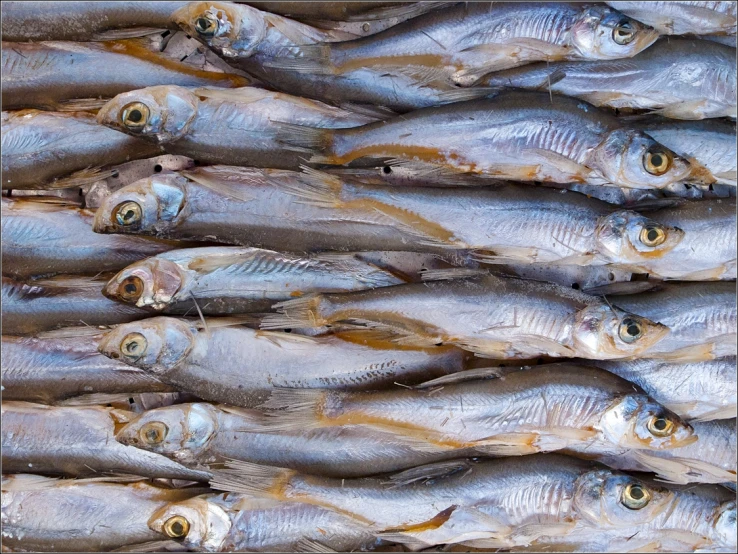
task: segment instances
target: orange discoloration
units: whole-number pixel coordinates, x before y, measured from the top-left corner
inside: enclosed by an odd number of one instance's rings
[[[421,54],[419,55],[389,56],[362,58],[354,60],[349,60],[337,65],[333,65],[334,73],[338,74],[347,72],[372,66],[386,66],[384,67],[396,66],[404,68],[416,66],[420,68],[442,68],[450,65],[442,56],[430,54]]]
[[[420,532],[437,529],[446,523],[450,518],[456,507],[452,506],[442,511],[431,519],[417,524],[413,524],[394,529],[392,531],[413,532]]]
[[[342,340],[380,350],[384,350],[389,349],[401,351],[416,351],[425,352],[431,355],[440,355],[455,349],[455,347],[446,345],[442,346],[427,346],[398,344],[389,339],[384,335],[378,336],[378,334],[372,330],[353,330],[337,332],[334,336]]]
[[[329,163],[336,165],[342,165],[363,157],[383,157],[405,159],[412,159],[447,166],[454,169],[454,165],[449,163],[447,157],[437,148],[398,144],[378,144],[374,145],[369,145],[352,150],[343,155],[331,154],[325,156]]]
[[[291,298],[292,297],[298,297],[303,296],[304,293],[300,291],[294,291],[290,293]]]

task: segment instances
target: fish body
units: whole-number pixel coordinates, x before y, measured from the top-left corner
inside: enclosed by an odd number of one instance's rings
[[[151,541],[166,540],[166,536],[151,530],[147,523],[151,516],[169,503],[181,501],[203,492],[202,487],[187,489],[170,489],[159,487],[141,480],[129,482],[112,480],[108,482],[99,478],[67,480],[28,474],[3,475],[2,482],[2,535],[4,547],[20,551],[52,552],[57,551],[80,552],[93,552],[106,551]]]
[[[359,321],[380,329],[394,337],[398,343],[423,345],[452,344],[486,357],[531,359],[542,355],[557,357],[579,356],[590,359],[614,359],[640,355],[668,335],[668,328],[644,318],[621,311],[614,311],[601,300],[561,286],[517,279],[501,278],[490,275],[481,278],[440,280],[352,293],[324,294],[284,302],[277,305],[281,313],[266,315],[261,328],[311,327],[342,321]]]
[[[464,353],[454,348],[394,348],[392,343],[362,338],[361,333],[311,338],[287,333],[258,332],[241,326],[218,326],[217,320],[212,320],[208,329],[199,329],[197,324],[174,318],[156,317],[131,325],[117,327],[101,341],[99,348],[102,353],[153,373],[158,379],[205,399],[246,407],[253,407],[264,401],[275,387],[363,389],[382,388],[396,383],[414,384],[433,377],[463,370]]]
[[[157,310],[178,311],[192,308],[192,297],[196,298],[204,314],[219,315],[234,313],[268,311],[275,302],[318,291],[348,291],[400,284],[403,280],[351,254],[341,255],[302,257],[261,249],[230,247],[205,247],[207,248],[180,249],[168,255],[157,256],[131,265],[112,278],[103,291],[106,296],[142,307],[149,306]],[[127,288],[136,289],[131,295]]]
[[[671,118],[687,120],[726,117],[736,117],[736,69],[735,48],[708,41],[675,38],[661,41],[633,59],[586,62],[559,62],[551,64],[536,64],[485,76],[481,84],[488,87],[549,91],[553,93],[579,98],[596,106],[647,110]]]
[[[94,116],[84,113],[57,113],[32,110],[25,110],[17,112],[2,112],[2,189],[38,189],[82,186],[110,176],[102,167],[119,164],[131,160],[155,156],[161,153],[161,149],[156,145],[112,130],[96,123]]]
[[[606,1],[610,6],[633,18],[643,22],[653,27],[662,34],[671,35],[691,34],[700,35],[735,35],[737,10],[735,2],[729,1],[680,1],[676,2],[662,1],[651,2],[625,1]]]
[[[24,282],[2,277],[2,325],[3,333],[13,335],[23,335],[81,324],[92,325],[109,325],[139,319],[148,315],[147,311],[136,307],[123,304],[105,298],[100,292],[108,279],[61,275],[48,279]]]
[[[140,259],[164,252],[174,247],[174,243],[144,238],[97,234],[91,230],[95,211],[79,208],[64,202],[15,199],[2,197],[2,242],[4,274],[16,278],[22,278],[60,273],[93,274],[120,269]]]
[[[31,107],[53,109],[68,100],[110,98],[120,93],[155,85],[206,86],[233,88],[251,84],[250,80],[242,76],[220,72],[202,70],[164,55],[150,45],[145,38],[115,41],[82,43],[67,42],[14,43],[4,42],[2,49],[2,64],[3,110]]]
[[[163,456],[121,444],[114,440],[114,428],[127,420],[127,413],[120,410],[96,406],[82,407],[56,407],[23,402],[5,401],[2,407],[3,422],[2,437],[2,460],[4,472],[34,472],[78,476],[89,476],[102,473],[121,473],[155,478],[159,477],[177,479],[207,481],[209,473],[189,469]]]
[[[199,89],[162,85],[118,94],[98,111],[97,120],[100,124],[161,144],[168,153],[187,156],[202,162],[278,168],[297,168],[305,156],[292,152],[284,152],[276,139],[277,128],[286,123],[320,127],[351,127],[378,120],[378,116],[356,113],[316,101],[250,87],[231,89],[199,88]]]
[[[657,401],[684,418],[706,420],[735,418],[737,400],[733,384],[736,380],[736,357],[728,357],[714,360],[684,363],[669,361],[644,359],[628,361],[599,362],[598,366],[602,367],[641,387]]]

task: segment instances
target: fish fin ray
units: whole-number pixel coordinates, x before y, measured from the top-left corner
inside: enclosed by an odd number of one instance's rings
[[[274,124],[277,128],[275,140],[287,148],[300,152],[313,154],[308,161],[311,163],[330,163],[329,158],[323,153],[329,153],[333,142],[333,133],[336,129],[317,128],[289,123],[275,121]]]
[[[475,278],[485,276],[489,276],[489,272],[485,269],[463,268],[446,268],[444,269],[437,269],[427,270],[420,272],[422,282],[423,281],[436,281],[451,280],[471,278]]]
[[[226,469],[214,471],[209,485],[213,488],[220,491],[250,494],[261,496],[274,496],[269,492],[277,483],[288,479],[297,472],[288,469],[261,465],[237,460],[227,460]]]
[[[143,37],[155,34],[163,33],[167,31],[166,29],[151,27],[140,27],[135,27],[120,29],[113,29],[101,32],[94,33],[89,40],[96,42],[100,42],[120,40]]]
[[[443,376],[424,382],[413,387],[415,389],[427,389],[470,381],[481,380],[493,378],[498,378],[511,368],[495,367],[485,367],[465,370]]]
[[[388,481],[384,481],[383,484],[392,486],[392,488],[406,486],[419,481],[424,480],[436,479],[448,477],[460,471],[472,469],[473,464],[466,460],[456,460],[435,462],[412,468],[392,474],[387,477]]]
[[[332,553],[339,552],[317,541],[312,540],[307,538],[303,538],[298,540],[296,544],[295,552],[312,553],[316,554],[327,553]]]
[[[261,330],[275,330],[289,328],[308,328],[319,327],[330,323],[318,314],[320,299],[320,295],[306,295],[306,296],[278,303],[273,306],[273,309],[279,310],[279,313],[267,314],[263,319],[260,326]]]

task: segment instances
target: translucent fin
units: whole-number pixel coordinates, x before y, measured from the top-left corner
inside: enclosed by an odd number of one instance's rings
[[[452,103],[472,100],[482,98],[494,97],[499,91],[488,87],[476,86],[472,87],[453,89],[446,91],[439,91],[436,95],[436,103],[441,104]]]
[[[461,471],[468,471],[473,468],[473,464],[466,460],[459,460],[445,461],[427,464],[392,474],[384,484],[390,484],[394,487],[399,487],[408,485],[419,481],[443,478],[457,473]]]
[[[153,541],[131,545],[127,545],[111,551],[109,552],[117,552],[121,553],[126,552],[139,552],[143,553],[154,552],[189,552],[190,550],[182,543],[172,540],[163,540],[159,541]]]
[[[340,108],[355,114],[358,114],[373,118],[378,121],[388,119],[392,117],[396,117],[398,114],[389,108],[382,106],[378,106],[363,104],[343,103],[339,105]]]
[[[450,268],[446,269],[436,269],[421,271],[420,273],[422,281],[432,281],[451,280],[472,278],[476,278],[485,276],[489,276],[489,272],[485,269],[459,268]]]
[[[737,408],[735,404],[732,405],[724,406],[703,414],[692,421],[708,421],[726,419],[734,419],[737,415]],[[676,410],[670,406],[672,410],[679,414],[685,413]]]
[[[514,368],[494,367],[480,368],[466,370],[436,378],[417,385],[411,388],[418,389],[428,389],[470,381],[494,378],[498,378],[502,375],[511,371]]]
[[[650,356],[647,350],[641,357],[652,357],[660,359],[684,363],[691,362],[697,362],[715,359],[714,348],[714,343],[710,342],[711,343],[695,345],[679,349],[672,352],[657,352]]]
[[[228,492],[272,496],[271,489],[282,482],[286,482],[298,472],[282,468],[269,467],[242,461],[230,460],[226,462],[227,469],[214,472],[209,484],[212,488]]]
[[[317,314],[320,298],[319,296],[312,295],[274,304],[273,309],[280,310],[281,313],[273,314],[267,314],[261,322],[261,329],[268,330],[291,328],[305,328],[320,327],[329,323],[329,321],[322,318]]]
[[[110,99],[105,98],[84,98],[80,99],[73,99],[57,103],[54,107],[56,112],[96,112],[104,106]]]
[[[321,154],[325,152],[329,152],[333,143],[333,129],[317,128],[283,122],[273,122],[277,126],[276,141],[284,145],[289,149],[314,154],[309,160],[312,163],[330,163],[329,158]]]
[[[295,552],[314,553],[318,554],[323,553],[333,553],[337,552],[337,551],[319,542],[305,538],[298,540],[296,544]]]
[[[420,1],[408,3],[403,5],[393,5],[375,8],[365,12],[347,17],[346,21],[370,21],[396,18],[402,20],[407,20],[427,12],[445,8],[456,4],[456,2],[432,1]]]
[[[77,171],[67,176],[43,185],[43,187],[54,190],[70,188],[81,188],[92,184],[98,181],[106,179],[114,175],[116,171],[112,169],[103,169],[99,167],[95,168],[88,168]]]
[[[256,332],[256,338],[265,338],[277,346],[282,346],[282,344],[317,344],[319,341],[316,337],[303,335],[298,335],[291,333],[287,333],[280,331],[271,331],[261,330]]]
[[[659,282],[645,281],[628,281],[624,282],[612,283],[590,288],[583,291],[588,294],[600,296],[612,296],[636,294],[660,288],[663,285]]]
[[[263,16],[264,20],[267,24],[272,26],[291,42],[297,46],[311,45],[316,43],[329,41],[331,38],[330,34],[299,22],[279,15],[263,12]],[[300,51],[295,48],[297,54]]]
[[[264,67],[277,69],[294,71],[298,73],[305,73],[317,75],[329,75],[337,73],[331,62],[331,50],[329,44],[313,44],[311,45],[301,45],[290,49],[292,56],[288,57],[284,56],[266,61]]]
[[[40,339],[55,339],[85,337],[94,337],[99,336],[106,332],[97,327],[80,326],[78,327],[70,327],[38,333],[36,337]],[[134,370],[137,368],[131,367],[129,368]]]
[[[324,399],[327,392],[320,389],[275,388],[271,393],[268,399],[258,407],[261,409],[274,410],[284,410],[278,414],[278,416],[288,413],[300,413],[304,415],[310,414],[314,417],[316,411]]]
[[[93,34],[90,40],[99,42],[106,41],[110,41],[127,39],[148,36],[150,35],[164,33],[167,29],[156,28],[152,27],[130,27],[132,28],[116,29],[109,30]]]

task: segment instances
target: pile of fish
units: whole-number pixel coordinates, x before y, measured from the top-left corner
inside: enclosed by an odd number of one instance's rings
[[[2,30],[2,552],[284,551],[736,552],[736,527],[736,2],[501,3],[497,2],[72,2],[3,2]]]

